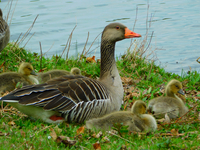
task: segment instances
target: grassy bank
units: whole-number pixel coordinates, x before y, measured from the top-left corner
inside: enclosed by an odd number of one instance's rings
[[[162,68],[154,64],[154,61],[148,60],[143,57],[140,52],[127,50],[127,52],[121,59],[117,60],[117,66],[121,75],[125,93],[124,96],[124,103],[121,108],[123,110],[129,110],[134,101],[140,99],[148,103],[149,100],[153,98],[164,94],[164,90],[163,88],[169,80],[174,78],[180,80],[183,84],[183,89],[186,93],[186,97],[181,97],[186,103],[186,104],[190,110],[182,119],[173,120],[169,123],[164,123],[159,119],[158,130],[154,133],[131,133],[126,130],[126,127],[120,127],[119,132],[108,132],[102,133],[90,131],[84,128],[84,125],[63,123],[58,125],[55,125],[44,123],[38,120],[32,120],[15,109],[7,105],[1,105],[0,114],[0,149],[82,149],[110,149],[190,149],[200,149],[200,101],[200,75],[197,71],[184,73],[181,76],[167,72]],[[87,63],[84,57],[80,60],[75,58],[68,59],[66,60],[57,56],[53,56],[50,58],[41,57],[36,53],[32,53],[11,43],[10,42],[0,55],[0,72],[13,71],[17,71],[17,67],[21,61],[31,62],[35,68],[36,72],[40,70],[62,69],[69,70],[73,67],[77,67],[81,69],[83,75],[93,78],[99,77],[100,71],[100,63]]]

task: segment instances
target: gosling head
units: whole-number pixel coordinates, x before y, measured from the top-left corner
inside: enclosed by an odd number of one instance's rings
[[[74,75],[81,75],[81,73],[80,69],[75,67],[76,68],[73,68],[71,69],[71,73]]]
[[[145,102],[142,101],[142,100],[139,100],[135,101],[135,102],[132,107],[131,110],[132,113],[137,114],[145,114],[146,112],[146,106]]]
[[[34,70],[32,65],[31,64],[26,62],[22,62],[19,67],[19,68],[18,72],[22,74],[27,76],[32,75],[37,75]]]
[[[165,91],[166,91],[166,95],[168,96],[173,95],[179,93],[183,95],[184,95],[184,91],[182,89],[182,83],[180,81],[173,79],[167,84]]]

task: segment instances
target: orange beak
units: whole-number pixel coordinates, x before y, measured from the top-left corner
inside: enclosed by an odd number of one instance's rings
[[[130,30],[131,29],[125,28],[125,35],[124,33],[125,38],[132,38],[137,37],[141,37],[141,35]]]

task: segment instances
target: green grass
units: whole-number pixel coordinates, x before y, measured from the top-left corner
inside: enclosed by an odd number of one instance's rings
[[[77,130],[84,125],[63,123],[57,125],[44,123],[38,120],[32,120],[15,109],[10,107],[9,105],[4,104],[4,113],[0,108],[0,149],[80,149],[94,149],[93,143],[99,142],[101,149],[150,149],[200,149],[200,118],[199,114],[200,110],[200,74],[196,71],[185,73],[183,72],[181,76],[171,73],[166,72],[163,68],[155,65],[154,62],[138,55],[128,50],[126,55],[116,61],[121,77],[130,78],[131,82],[127,83],[123,83],[126,88],[124,96],[124,104],[121,108],[122,110],[129,109],[134,100],[141,99],[146,102],[155,97],[163,94],[162,90],[160,90],[163,85],[166,85],[169,80],[174,78],[180,80],[183,84],[184,90],[186,93],[186,97],[182,97],[191,111],[176,123],[175,119],[169,124],[162,123],[158,125],[158,130],[154,133],[131,133],[121,129],[119,133],[111,134],[113,133],[104,132],[101,136],[97,136],[98,132],[91,131],[86,129],[81,133],[77,133]],[[99,77],[100,71],[100,64],[87,63],[84,57],[81,61],[75,58],[71,58],[66,60],[57,56],[53,56],[50,58],[40,58],[39,54],[29,52],[10,43],[1,53],[0,58],[0,65],[5,64],[0,67],[0,72],[11,71],[17,71],[17,67],[21,61],[31,62],[37,72],[41,69],[49,70],[54,69],[64,69],[69,71],[73,67],[79,67],[81,70],[83,75],[93,78]],[[69,141],[62,139],[62,135],[76,141],[75,144]],[[178,129],[178,135],[174,135],[171,132],[172,129]],[[135,93],[131,96],[129,95]]]

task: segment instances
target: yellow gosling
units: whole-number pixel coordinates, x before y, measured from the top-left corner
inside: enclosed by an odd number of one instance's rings
[[[184,115],[188,110],[188,109],[183,102],[176,94],[179,93],[183,95],[184,95],[184,93],[182,89],[182,85],[180,81],[173,79],[167,84],[167,85],[165,89],[166,96],[164,96],[158,97],[149,101],[148,107],[147,109],[151,112],[155,114],[153,115],[157,118],[164,118],[165,114],[167,113],[170,118],[170,119],[180,117]]]
[[[143,101],[139,100],[136,100],[131,109],[131,111],[117,111],[110,114],[104,116],[100,118],[97,118],[86,121],[86,127],[89,129],[93,129],[104,130],[104,131],[112,129],[114,123],[123,123],[123,125],[128,126],[129,126],[128,129],[130,131],[135,131],[139,132],[146,131],[154,131],[157,129],[157,125],[156,121],[154,117],[148,114],[145,114],[146,110],[146,105]]]

